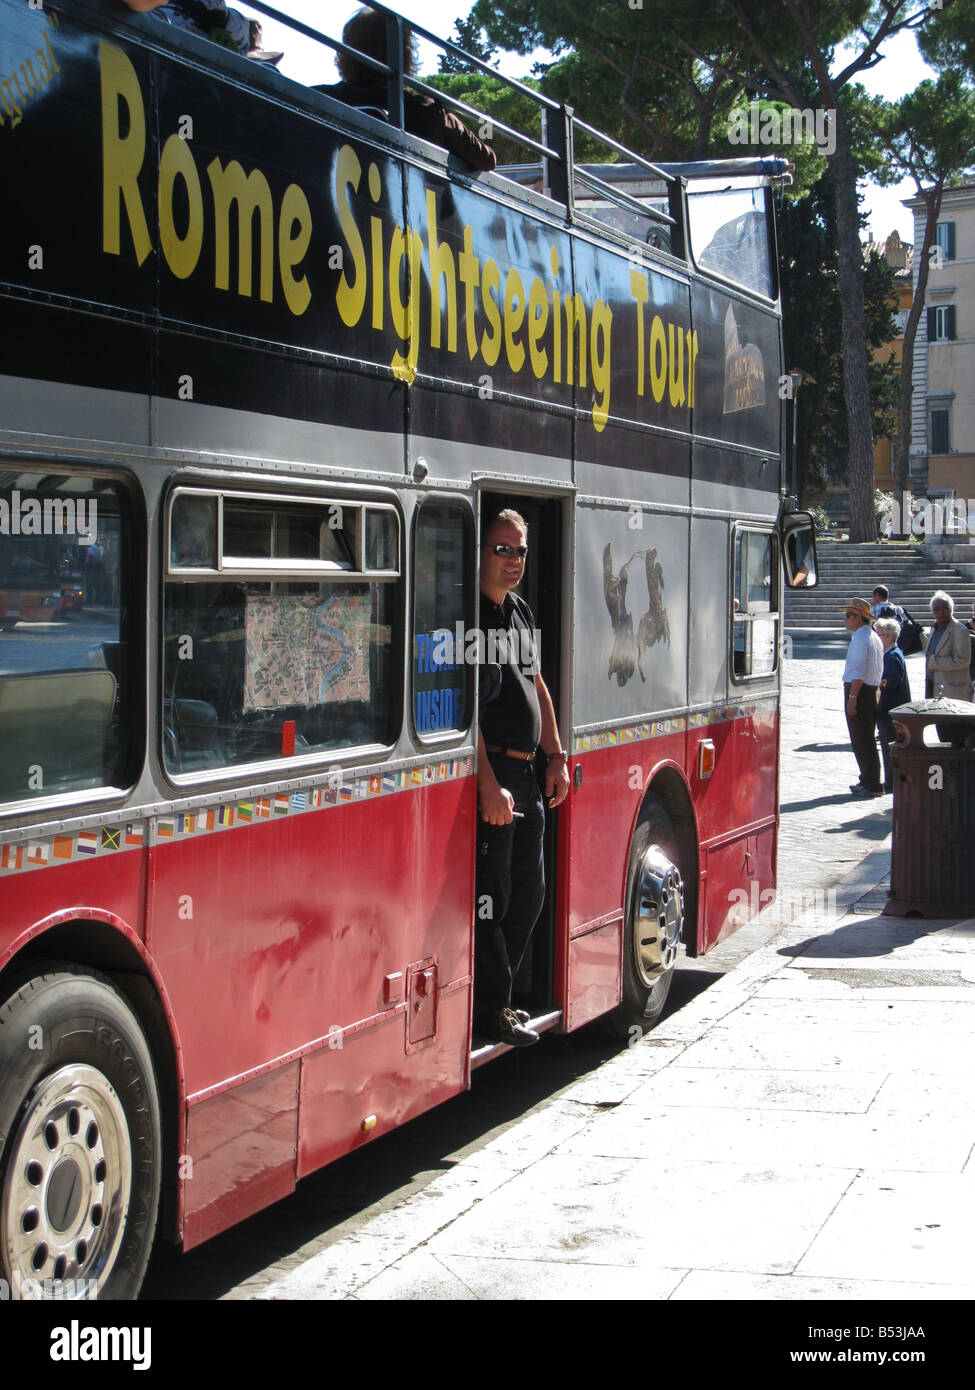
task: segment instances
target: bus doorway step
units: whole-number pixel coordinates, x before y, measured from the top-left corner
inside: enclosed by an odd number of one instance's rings
[[[498,1056],[512,1050],[510,1044],[484,1041],[475,1037],[470,1056],[471,1071]],[[549,1031],[562,1022],[562,1010],[554,1010],[531,1018],[526,1026],[538,1033]]]

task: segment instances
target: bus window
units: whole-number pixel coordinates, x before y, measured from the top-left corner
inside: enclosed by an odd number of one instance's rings
[[[413,707],[415,727],[419,736],[467,729],[471,718],[470,706],[473,666],[467,660],[465,633],[471,598],[469,577],[473,572],[470,512],[456,503],[434,501],[425,503],[420,510],[414,532],[414,562]]]
[[[128,639],[129,608],[119,597],[130,592],[129,511],[123,490],[102,479],[44,473],[5,473],[0,492],[0,802],[17,802],[123,784],[130,741],[130,683],[122,658]]]
[[[737,680],[769,675],[776,669],[778,619],[775,577],[778,563],[772,533],[737,529],[735,536],[733,593],[733,647],[732,676]]]
[[[392,743],[400,726],[398,629],[402,594],[398,563],[398,517],[393,509],[352,504],[177,492],[170,513],[170,576],[164,595],[164,763],[170,775]],[[209,566],[199,562],[207,547],[189,550],[177,538],[194,519],[200,536],[209,535],[211,521],[217,538]],[[192,575],[181,576],[179,558],[185,553]],[[200,502],[213,500],[212,515]]]
[[[773,296],[773,286],[768,229],[765,208],[765,191],[763,187],[749,188],[734,187],[708,192],[692,192],[688,199],[690,239],[696,264],[769,299]]]

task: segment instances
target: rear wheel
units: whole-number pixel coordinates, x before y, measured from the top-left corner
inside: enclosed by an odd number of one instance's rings
[[[161,1166],[160,1110],[151,1055],[138,1021],[108,979],[65,965],[52,967],[25,980],[0,1008],[0,1263],[14,1297],[95,1296],[100,1299],[133,1299],[139,1292],[153,1240],[158,1209]]]
[[[629,862],[625,901],[622,1004],[606,1019],[609,1030],[616,1036],[629,1037],[634,1026],[646,1033],[661,1019],[672,980],[685,918],[684,884],[680,869],[676,837],[670,817],[657,801],[647,802],[633,838]]]

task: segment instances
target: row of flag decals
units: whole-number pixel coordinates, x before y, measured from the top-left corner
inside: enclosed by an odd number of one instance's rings
[[[573,752],[577,754],[630,744],[682,732],[692,728],[705,728],[715,724],[734,720],[759,717],[775,711],[779,705],[776,696],[744,703],[729,703],[712,706],[708,709],[690,714],[640,722],[634,724],[576,734],[573,739]]]
[[[103,857],[149,844],[164,843],[240,826],[272,821],[280,818],[468,777],[474,771],[474,759],[470,756],[369,776],[351,776],[347,781],[334,774],[322,785],[176,813],[152,819],[98,827],[0,846],[0,876],[97,857]]]
[[[96,856],[110,855],[120,851],[144,847],[146,828],[145,822],[136,821],[113,826],[107,826],[44,838],[0,846],[0,875],[69,862]]]

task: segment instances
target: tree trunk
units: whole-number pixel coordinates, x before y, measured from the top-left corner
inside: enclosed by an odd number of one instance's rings
[[[925,204],[925,226],[921,248],[915,247],[915,262],[918,267],[918,277],[908,321],[904,334],[898,404],[898,417],[892,452],[892,474],[901,523],[901,536],[910,534],[910,505],[907,487],[909,476],[909,453],[911,430],[914,352],[917,328],[924,309],[930,264],[930,253],[942,199],[942,187],[938,185],[930,190],[917,189]]]
[[[843,330],[843,371],[847,413],[849,457],[850,539],[855,542],[874,541],[877,537],[874,492],[873,446],[864,300],[862,256],[856,185],[856,170],[850,147],[849,129],[841,112],[836,112],[836,150],[829,160],[834,185],[837,220],[838,278]]]

